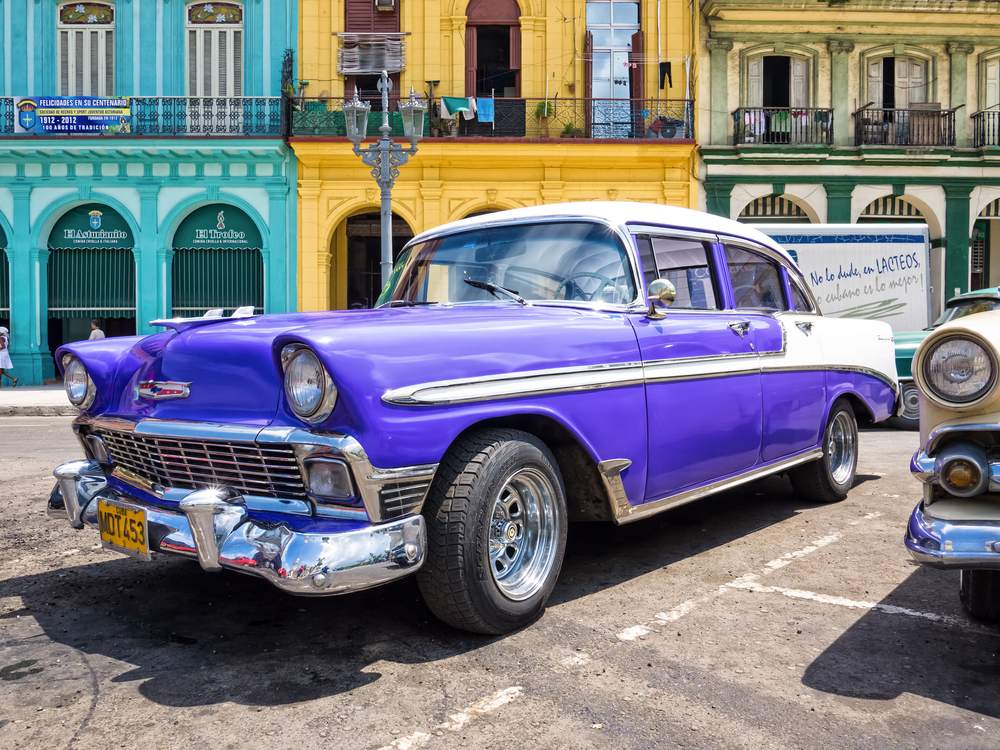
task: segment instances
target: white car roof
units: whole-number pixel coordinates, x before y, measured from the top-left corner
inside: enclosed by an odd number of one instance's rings
[[[412,242],[422,241],[432,236],[485,226],[499,222],[555,217],[580,218],[593,218],[609,221],[620,226],[627,224],[655,225],[702,232],[723,234],[746,239],[765,246],[777,252],[794,268],[799,269],[786,250],[771,238],[751,226],[704,212],[677,207],[637,202],[617,201],[593,201],[551,204],[494,212],[445,224],[418,234]]]

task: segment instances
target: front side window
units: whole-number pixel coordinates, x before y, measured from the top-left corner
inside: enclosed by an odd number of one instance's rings
[[[706,243],[695,240],[675,238],[638,236],[636,241],[643,264],[643,271],[647,286],[652,280],[659,278],[671,281],[676,291],[676,297],[671,308],[719,310],[719,302]]]
[[[186,6],[187,96],[200,97],[243,97],[243,6],[235,3],[199,3]]]
[[[59,96],[81,96],[110,97],[114,95],[114,32],[115,10],[113,5],[100,3],[70,3],[58,6],[58,46]]]
[[[812,313],[818,313],[819,309],[815,299],[808,287],[796,276],[790,272],[788,274],[790,283],[794,308],[797,312]]]
[[[465,281],[488,282],[508,289],[530,301],[562,301],[624,305],[635,301],[636,291],[627,254],[615,233],[607,227],[583,222],[496,227],[436,238],[408,247],[397,262],[388,288],[377,304],[389,302],[422,304],[445,303],[518,303],[502,294],[496,296]]]
[[[726,245],[725,252],[737,309],[765,312],[776,312],[788,309],[782,288],[780,271],[778,263],[741,247]]]

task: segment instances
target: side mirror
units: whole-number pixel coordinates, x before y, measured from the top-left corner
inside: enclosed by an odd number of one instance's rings
[[[666,317],[665,313],[656,309],[657,302],[666,307],[670,306],[674,301],[676,297],[676,290],[674,286],[670,281],[662,279],[657,279],[649,283],[647,291],[647,295],[649,302],[649,309],[647,313],[647,318],[652,319],[661,319]]]

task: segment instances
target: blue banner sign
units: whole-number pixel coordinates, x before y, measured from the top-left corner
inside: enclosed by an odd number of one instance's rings
[[[80,133],[96,134],[100,133],[113,134],[130,132],[130,103],[128,98],[70,97],[24,97],[14,99],[16,134],[57,134]]]

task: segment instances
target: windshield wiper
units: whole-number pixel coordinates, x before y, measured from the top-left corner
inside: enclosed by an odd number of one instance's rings
[[[437,302],[429,301],[416,301],[401,299],[403,300],[391,300],[379,306],[381,308],[413,306],[438,304]]]
[[[465,283],[476,288],[485,290],[495,297],[497,297],[497,291],[518,302],[524,306],[530,306],[530,303],[518,294],[516,290],[511,290],[495,284],[471,279],[463,279]]]

